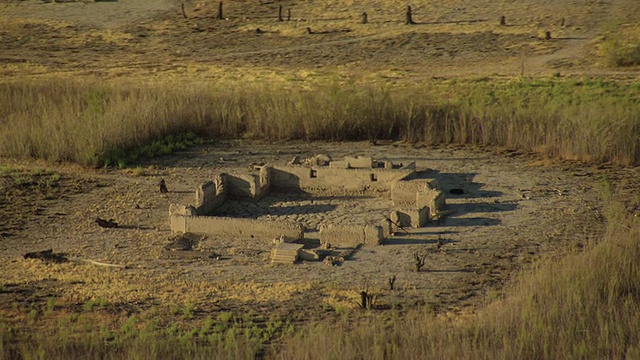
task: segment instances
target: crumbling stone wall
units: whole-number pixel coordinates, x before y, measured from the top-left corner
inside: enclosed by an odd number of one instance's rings
[[[304,234],[304,227],[300,222],[284,221],[274,221],[216,216],[209,216],[216,213],[228,199],[247,199],[258,200],[271,192],[299,192],[341,195],[368,192],[390,194],[392,201],[398,208],[389,215],[392,222],[381,218],[380,225],[347,226],[327,225],[320,230],[321,241],[325,243],[354,246],[360,244],[379,244],[394,231],[392,223],[402,226],[422,227],[445,206],[445,195],[436,188],[436,182],[432,179],[416,179],[415,162],[404,165],[387,162],[375,162],[369,157],[347,157],[340,161],[318,160],[311,165],[261,166],[258,174],[221,174],[199,186],[195,195],[195,206],[171,205],[169,213],[172,231],[239,237],[251,237],[271,239],[284,236],[300,240]]]
[[[196,213],[199,215],[213,214],[226,200],[226,194],[223,190],[221,177],[217,177],[216,181],[208,181],[200,185],[196,191],[195,198],[195,203]]]
[[[290,221],[268,221],[252,219],[211,216],[198,216],[194,208],[190,206],[185,206],[177,204],[171,204],[169,213],[171,228],[173,232],[215,235],[233,237],[248,237],[262,239],[272,239],[278,237],[284,236],[288,238],[303,239],[304,227],[302,223]]]
[[[320,240],[321,244],[325,245],[329,244],[335,246],[353,247],[362,244],[369,244],[378,245],[383,243],[384,239],[384,230],[382,226],[376,226],[366,225],[358,227],[359,226],[351,226],[330,224],[320,228]]]
[[[287,192],[332,193],[338,195],[349,193],[368,191],[385,192],[390,190],[394,182],[414,174],[415,170],[411,169],[365,168],[345,168],[321,166],[315,167],[291,166],[274,166],[271,171],[271,186],[274,191]]]

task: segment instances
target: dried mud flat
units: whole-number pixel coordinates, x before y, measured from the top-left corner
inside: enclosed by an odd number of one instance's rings
[[[540,257],[553,256],[582,249],[598,239],[603,225],[598,198],[598,182],[605,176],[632,189],[638,189],[637,174],[631,169],[611,169],[557,163],[512,152],[497,153],[449,148],[430,148],[400,144],[374,145],[367,143],[295,143],[273,144],[237,141],[205,145],[128,170],[84,170],[61,168],[60,197],[46,200],[24,194],[3,210],[3,217],[28,216],[30,220],[4,232],[0,244],[0,271],[4,285],[0,298],[5,305],[13,301],[45,301],[48,296],[55,295],[61,303],[80,304],[92,299],[105,299],[111,303],[144,307],[193,302],[203,311],[230,310],[273,311],[306,319],[320,317],[340,307],[355,307],[359,292],[365,287],[377,294],[379,307],[407,308],[427,305],[440,312],[458,312],[478,306],[497,294],[507,280]],[[305,262],[294,265],[270,265],[269,258],[273,243],[250,238],[220,238],[212,236],[197,241],[192,252],[168,251],[163,248],[172,241],[168,221],[169,203],[193,203],[195,187],[218,172],[246,172],[249,165],[261,163],[284,164],[294,156],[312,156],[319,153],[338,158],[347,155],[366,155],[382,160],[416,161],[418,168],[429,169],[447,195],[447,203],[452,213],[441,222],[394,237],[381,246],[365,245],[339,266],[328,266],[321,262]],[[24,253],[50,248],[74,259],[87,259],[127,267],[113,268],[79,262],[51,263],[21,258]],[[362,216],[350,199],[335,198],[311,213],[347,219]],[[414,252],[427,254],[425,267],[419,274],[413,270]],[[121,226],[111,229],[100,228],[94,221],[96,217],[113,218]],[[161,195],[157,186],[162,177],[166,182],[170,192]],[[388,279],[395,275],[397,279],[393,292],[388,289]],[[464,194],[452,195],[450,189],[462,189]],[[438,238],[445,242],[440,250],[436,250]],[[366,200],[377,205],[376,198]],[[290,216],[305,217],[295,212]]]

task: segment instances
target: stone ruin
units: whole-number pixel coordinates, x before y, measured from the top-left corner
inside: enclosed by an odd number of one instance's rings
[[[416,228],[423,227],[444,214],[445,202],[444,192],[438,190],[436,179],[419,178],[414,161],[405,165],[387,161],[375,161],[370,157],[346,157],[342,160],[332,161],[328,156],[318,156],[302,161],[296,157],[287,166],[269,165],[257,166],[247,174],[235,174],[219,173],[215,178],[200,185],[195,192],[195,203],[191,205],[171,204],[169,210],[171,232],[230,237],[248,237],[265,240],[275,239],[276,249],[273,253],[273,262],[294,262],[285,259],[300,260],[317,260],[318,256],[304,250],[301,244],[307,235],[319,233],[320,244],[325,248],[339,246],[355,248],[362,244],[381,244],[396,232],[411,227]],[[228,216],[223,209],[228,202],[243,201],[258,202],[266,196],[279,193],[331,197],[367,196],[390,199],[393,207],[388,215],[359,224],[324,223],[316,229],[307,228],[302,222],[285,219],[262,219]]]

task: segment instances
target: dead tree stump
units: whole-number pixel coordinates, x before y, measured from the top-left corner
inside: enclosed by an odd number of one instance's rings
[[[283,10],[282,5],[279,5],[278,10],[278,21],[282,22],[283,21],[282,10]]]
[[[501,16],[500,19],[500,26],[505,26],[506,24],[506,18],[505,16]]]
[[[160,193],[168,193],[168,191],[165,180],[163,179],[161,179],[159,183],[159,187]]]
[[[425,263],[426,255],[422,255],[422,256],[417,253],[414,254],[415,262],[415,270],[416,272],[420,272]]]
[[[551,33],[550,31],[546,31],[545,34],[545,40],[549,40],[553,37],[551,37]]]
[[[406,20],[405,24],[407,25],[411,25],[415,24],[415,23],[412,18],[412,11],[411,6],[407,6],[406,16]]]
[[[361,303],[359,304],[361,308],[367,310],[371,310],[373,307],[373,303],[376,295],[368,293],[366,290],[362,290],[360,294],[361,298]]]
[[[362,15],[362,24],[367,24],[368,22],[368,16],[367,12],[363,12]]]
[[[216,19],[221,20],[224,18],[223,15],[223,3],[221,0],[218,5],[218,13]]]
[[[389,288],[392,292],[394,289],[394,287],[396,279],[396,275],[394,275],[394,276],[388,279],[389,287]]]

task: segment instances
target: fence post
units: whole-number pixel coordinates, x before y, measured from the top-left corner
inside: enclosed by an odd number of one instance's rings
[[[283,21],[282,12],[283,8],[282,10],[282,5],[279,5],[278,12],[278,21]]]
[[[363,12],[362,15],[362,24],[367,24],[368,22],[368,16],[367,12]]]

